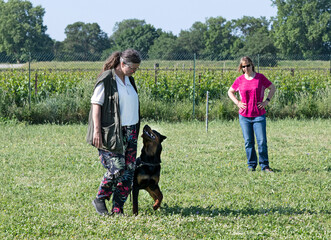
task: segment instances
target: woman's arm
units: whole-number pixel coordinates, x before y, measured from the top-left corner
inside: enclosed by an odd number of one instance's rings
[[[92,104],[92,115],[94,126],[93,141],[93,145],[97,148],[101,148],[103,144],[102,142],[101,125],[101,105],[96,104]]]
[[[261,102],[258,103],[258,107],[261,108],[263,108],[267,106],[271,100],[276,90],[276,88],[274,84],[272,84],[268,87],[269,91],[268,95],[265,101]]]
[[[246,103],[244,103],[237,99],[235,95],[235,91],[231,86],[228,91],[228,95],[231,100],[241,109],[246,109]]]
[[[270,100],[271,100],[276,90],[276,88],[274,84],[272,84],[268,87],[269,91],[267,98]]]

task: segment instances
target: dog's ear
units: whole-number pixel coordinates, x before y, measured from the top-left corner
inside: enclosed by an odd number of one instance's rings
[[[163,139],[164,141],[167,137],[163,135],[160,134],[160,139],[161,141],[159,142],[163,142]]]

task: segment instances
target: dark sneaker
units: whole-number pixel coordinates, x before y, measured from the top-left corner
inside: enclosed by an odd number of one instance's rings
[[[256,171],[256,169],[251,167],[249,167],[248,170],[250,172]]]
[[[261,171],[273,173],[274,172],[271,168],[267,167]]]
[[[107,215],[108,213],[108,211],[105,203],[105,199],[99,199],[97,198],[93,200],[92,203],[96,210],[98,214],[103,215]]]

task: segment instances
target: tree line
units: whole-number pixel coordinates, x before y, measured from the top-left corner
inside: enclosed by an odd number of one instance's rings
[[[204,22],[196,22],[187,30],[182,30],[178,35],[158,29],[144,20],[136,19],[127,19],[115,24],[112,35],[108,36],[97,23],[76,22],[68,25],[65,29],[66,38],[62,41],[53,40],[46,32],[47,28],[42,22],[46,10],[39,5],[34,7],[31,2],[23,0],[0,0],[0,58],[15,62],[23,62],[30,58],[40,61],[45,60],[57,60],[62,61],[79,60],[94,61],[106,59],[112,51],[133,48],[139,50],[144,57],[149,59],[178,60],[192,59],[193,52],[199,59],[218,60],[244,55],[280,56],[286,58],[296,57],[308,59],[331,54],[331,0],[273,0],[269,1],[277,8],[277,16],[272,18],[243,16],[239,19],[229,21],[220,16],[207,18]]]

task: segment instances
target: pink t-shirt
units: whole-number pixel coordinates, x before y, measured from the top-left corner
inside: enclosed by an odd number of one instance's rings
[[[257,103],[263,101],[265,89],[269,87],[272,83],[262,74],[256,73],[255,77],[251,80],[246,79],[244,74],[238,77],[234,82],[231,87],[237,92],[239,91],[240,97],[242,102],[246,104],[246,109],[239,110],[239,114],[245,117],[256,117],[261,116],[266,113],[265,108],[259,109]]]

